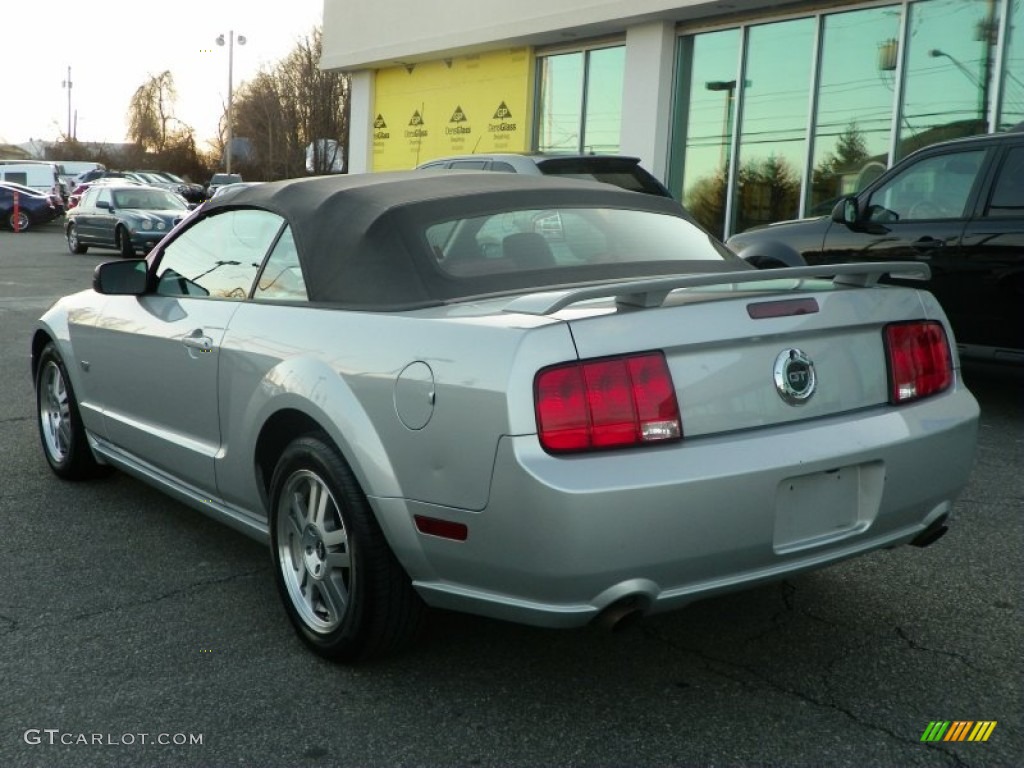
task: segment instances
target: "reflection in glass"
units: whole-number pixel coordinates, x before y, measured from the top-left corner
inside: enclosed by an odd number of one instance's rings
[[[829,15],[824,18],[824,25],[817,108],[813,140],[813,166],[808,215],[827,214],[840,196],[857,192],[884,170],[888,159],[894,99],[894,78],[901,11],[899,5]],[[877,56],[870,55],[872,40],[877,44]]]
[[[684,55],[680,56],[679,81],[687,76],[691,87],[686,128],[681,200],[698,222],[713,234],[720,238],[724,236],[728,168],[733,129],[733,116],[739,59],[740,32],[734,29],[698,35],[684,40]]]
[[[619,46],[587,52],[587,84],[586,117],[583,130],[582,152],[614,153],[619,152],[625,58],[625,47]]]
[[[1011,0],[1010,6],[1009,23],[1006,36],[1006,50],[1003,71],[1001,108],[998,130],[1006,130],[1024,121],[1024,0]]]
[[[906,52],[906,83],[897,159],[919,148],[943,140],[986,132],[995,58],[998,24],[997,1],[931,0],[911,4]]]
[[[582,113],[584,52],[568,53],[540,58],[539,110],[537,130],[537,147],[539,151],[575,151],[580,141],[579,131]]]
[[[807,139],[808,104],[815,23],[811,18],[752,26],[749,32],[747,58],[747,81],[739,92],[743,100],[736,201],[733,216],[735,224],[730,231],[741,232],[753,226],[797,217],[799,213],[799,197]]]

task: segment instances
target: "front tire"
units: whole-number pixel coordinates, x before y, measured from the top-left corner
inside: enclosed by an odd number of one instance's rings
[[[131,242],[131,238],[127,230],[123,227],[118,227],[116,231],[116,243],[122,257],[127,259],[134,258],[135,252]]]
[[[66,233],[66,237],[69,250],[72,254],[83,254],[87,252],[88,248],[86,245],[82,244],[77,235],[77,228],[75,224],[70,224],[67,229]]]
[[[398,651],[416,639],[425,610],[408,577],[393,554],[350,467],[321,434],[302,437],[292,442],[279,459],[271,483],[270,533],[276,583],[289,618],[303,641],[320,656],[343,661],[361,660]]]
[[[41,353],[36,375],[37,423],[45,457],[54,473],[66,480],[83,480],[103,473],[108,469],[96,461],[90,449],[74,392],[64,363],[54,343],[50,341]]]

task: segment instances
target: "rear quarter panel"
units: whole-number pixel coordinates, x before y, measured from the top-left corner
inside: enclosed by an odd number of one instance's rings
[[[546,318],[525,318],[475,311],[471,308],[388,314],[245,303],[234,316],[223,343],[220,417],[224,452],[218,460],[218,485],[225,500],[256,511],[262,509],[254,473],[254,451],[261,427],[271,415],[285,408],[299,410],[319,423],[346,457],[368,496],[383,498],[397,497],[476,510],[486,504],[495,451],[500,437],[509,432],[508,388],[516,370],[534,370],[539,366],[576,357],[566,325]],[[433,406],[429,405],[429,386],[413,392],[415,409],[428,408],[429,420],[417,429],[402,423],[396,405],[396,381],[411,363],[424,363],[433,375]]]

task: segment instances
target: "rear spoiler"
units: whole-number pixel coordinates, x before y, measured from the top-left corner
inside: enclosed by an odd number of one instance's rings
[[[625,307],[651,308],[661,306],[668,294],[677,289],[721,285],[788,280],[800,280],[831,277],[834,285],[861,287],[874,286],[883,275],[913,280],[929,280],[931,275],[929,265],[917,262],[893,262],[887,263],[866,262],[862,263],[834,264],[764,270],[753,269],[703,274],[677,275],[666,277],[608,283],[534,293],[514,299],[503,308],[505,312],[545,316],[578,302],[593,299],[613,297],[618,305]]]

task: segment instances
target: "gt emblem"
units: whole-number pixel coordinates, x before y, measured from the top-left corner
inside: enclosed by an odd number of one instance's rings
[[[774,366],[774,380],[777,391],[784,401],[793,406],[799,406],[808,401],[814,393],[816,386],[816,378],[814,366],[808,356],[801,349],[791,348],[782,351],[776,358]]]

